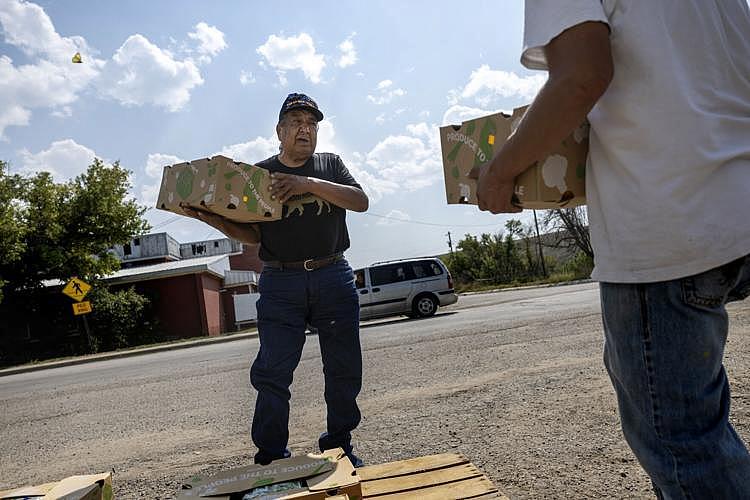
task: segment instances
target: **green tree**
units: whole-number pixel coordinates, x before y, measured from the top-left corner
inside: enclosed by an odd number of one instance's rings
[[[66,280],[73,276],[78,276],[85,280],[94,281],[119,269],[119,261],[107,251],[115,244],[122,244],[150,229],[142,216],[146,209],[127,197],[130,186],[128,178],[129,173],[116,162],[109,167],[96,158],[85,173],[66,183],[56,184],[48,172],[43,172],[27,178],[6,175],[4,164],[0,174],[0,225],[3,229],[3,240],[0,254],[0,278],[5,298],[18,294],[25,294],[42,287],[43,280]],[[12,237],[6,239],[6,224]]]
[[[6,276],[2,269],[15,265],[20,261],[25,250],[25,227],[21,225],[19,216],[20,204],[17,195],[20,191],[21,179],[19,175],[8,175],[8,165],[0,160],[0,236],[0,282],[0,303],[3,298],[3,289],[6,283]]]
[[[506,235],[503,243],[505,272],[505,282],[512,282],[517,280],[526,274],[526,270],[515,243],[515,238],[517,238],[522,234],[523,226],[520,220],[511,219],[506,222]]]

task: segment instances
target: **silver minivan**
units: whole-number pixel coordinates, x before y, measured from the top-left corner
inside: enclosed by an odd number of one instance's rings
[[[365,320],[384,316],[405,315],[416,318],[432,317],[440,306],[446,306],[457,302],[458,297],[455,293],[450,272],[439,258],[430,257],[426,258],[407,259],[378,263],[354,271],[356,285],[360,302],[360,319]]]

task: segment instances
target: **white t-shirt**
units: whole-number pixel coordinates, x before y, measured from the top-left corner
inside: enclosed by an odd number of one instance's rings
[[[750,254],[750,14],[746,0],[526,0],[523,64],[531,69],[547,69],[543,47],[565,30],[586,21],[600,21],[609,25],[615,76],[607,90],[588,116],[591,124],[590,150],[587,168],[587,201],[591,238],[595,256],[594,280],[627,283],[664,281],[696,274]]]

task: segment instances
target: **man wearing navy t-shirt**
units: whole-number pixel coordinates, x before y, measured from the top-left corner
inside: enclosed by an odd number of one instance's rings
[[[345,218],[347,209],[363,213],[368,207],[368,197],[348,171],[339,156],[329,153],[315,153],[318,124],[324,117],[314,100],[303,94],[290,94],[283,103],[276,129],[281,145],[281,153],[256,164],[272,172],[271,195],[285,204],[281,220],[256,224],[235,223],[211,214],[187,210],[188,214],[210,224],[231,237],[247,243],[260,243],[259,255],[264,264],[259,283],[260,298],[257,303],[260,349],[251,369],[251,382],[258,392],[252,426],[252,438],[258,449],[254,462],[264,464],[288,456],[289,387],[302,352],[307,324],[317,330],[324,368],[327,429],[319,439],[320,450],[342,447],[355,466],[362,466],[362,461],[352,452],[351,433],[360,422],[360,412],[356,402],[362,379],[362,361],[359,334],[359,303],[352,270],[342,254],[350,245]]]

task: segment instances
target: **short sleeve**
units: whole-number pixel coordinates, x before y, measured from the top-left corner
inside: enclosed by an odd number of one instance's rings
[[[525,0],[524,27],[524,41],[521,62],[526,68],[533,69],[546,70],[548,67],[544,49],[547,44],[566,30],[582,23],[591,21],[609,23],[602,4],[600,0]]]
[[[339,184],[356,187],[362,189],[361,185],[355,180],[348,170],[339,156],[335,154],[334,160],[335,182]]]

